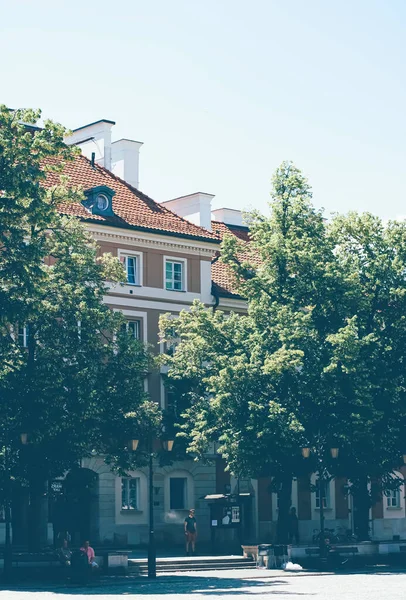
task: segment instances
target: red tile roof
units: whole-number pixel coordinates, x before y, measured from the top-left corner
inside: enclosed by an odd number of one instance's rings
[[[237,290],[237,282],[235,277],[229,266],[223,263],[221,257],[212,264],[212,278],[215,291],[219,296],[232,296],[239,297]],[[231,225],[216,221],[212,221],[212,231],[218,235],[222,240],[226,234],[236,236],[242,244],[242,250],[238,255],[240,260],[252,258],[249,254],[244,252],[244,245],[248,246],[250,239],[248,227],[237,226]]]
[[[107,186],[115,191],[113,198],[113,210],[116,216],[110,217],[105,217],[89,213],[82,204],[62,204],[60,208],[64,214],[74,215],[84,220],[98,222],[117,227],[125,227],[190,238],[211,242],[219,243],[219,236],[182,218],[161,204],[156,202],[106,169],[97,165],[92,167],[91,163],[84,155],[79,155],[72,161],[65,164],[63,174],[67,176],[71,185],[83,187],[84,190],[98,186]],[[50,186],[58,184],[60,175],[57,173],[49,172],[45,185]]]

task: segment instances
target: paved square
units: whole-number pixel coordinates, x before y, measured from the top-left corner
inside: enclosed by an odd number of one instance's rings
[[[404,600],[406,596],[406,574],[399,573],[318,575],[299,574],[270,577],[262,576],[259,572],[251,571],[241,577],[241,572],[226,571],[201,574],[178,575],[160,577],[154,582],[140,580],[85,589],[65,586],[52,591],[30,590],[0,590],[0,600],[80,600],[91,599],[122,600],[123,596],[136,599],[161,600],[239,600],[243,597],[249,597],[268,600],[300,600],[381,600],[386,597],[392,600]]]

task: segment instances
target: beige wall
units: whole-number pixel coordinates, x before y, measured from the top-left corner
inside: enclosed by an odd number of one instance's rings
[[[152,350],[157,354],[160,352],[159,335],[159,321],[160,315],[168,313],[169,312],[165,310],[145,309],[140,310],[145,314],[147,333],[147,339],[144,341],[151,345]],[[148,380],[148,392],[152,400],[156,401],[160,404],[164,402],[164,396],[161,384],[162,379],[160,374],[157,370],[149,375]],[[114,305],[114,298],[112,298],[112,302],[109,303],[109,307],[114,310],[124,311],[137,310],[136,305],[120,306]],[[141,331],[143,331],[144,317],[142,316],[135,316],[142,322]],[[131,316],[125,315],[127,319],[131,319]],[[179,314],[174,311],[172,314]]]
[[[163,250],[155,249],[143,248],[131,245],[123,244],[118,245],[114,243],[104,242],[99,242],[100,254],[106,253],[110,253],[114,256],[118,256],[118,249],[143,253],[143,286],[163,289],[164,285],[164,256],[169,256],[187,261],[187,290],[198,294],[201,292],[200,275],[200,259],[194,255],[189,255],[170,251],[170,253]]]

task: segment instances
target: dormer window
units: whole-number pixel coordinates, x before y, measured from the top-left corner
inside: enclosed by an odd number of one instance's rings
[[[87,210],[93,214],[103,216],[113,216],[114,214],[112,207],[112,199],[115,193],[115,191],[105,186],[97,186],[97,187],[89,189],[84,192],[86,197],[83,204]]]

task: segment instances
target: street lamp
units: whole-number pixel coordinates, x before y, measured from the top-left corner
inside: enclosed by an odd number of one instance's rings
[[[136,451],[138,447],[139,441],[140,440],[135,439],[130,441],[130,447],[132,451]]]
[[[4,553],[3,574],[6,581],[10,578],[12,567],[12,552],[11,529],[11,471],[10,460],[11,448],[8,441],[6,441],[4,456],[4,466],[6,478],[5,485],[5,508],[5,546]],[[28,442],[28,433],[20,433],[20,442],[25,446]]]
[[[324,453],[324,447],[319,449],[312,449],[318,461],[318,483],[320,503],[320,531],[319,544],[321,561],[325,562],[327,558],[326,554],[325,533],[324,499],[325,481]],[[337,460],[339,453],[339,448],[333,446],[330,450],[331,457]],[[311,449],[308,447],[302,447],[302,455],[305,459],[310,457]]]
[[[149,436],[148,441],[149,469],[149,476],[148,480],[149,486],[149,530],[148,553],[148,578],[156,578],[156,549],[154,532],[153,495],[153,460],[154,456],[153,447],[153,441],[151,436]],[[174,443],[174,440],[163,440],[163,446],[166,451],[172,451]],[[131,440],[131,447],[134,451],[138,448],[139,440]]]

